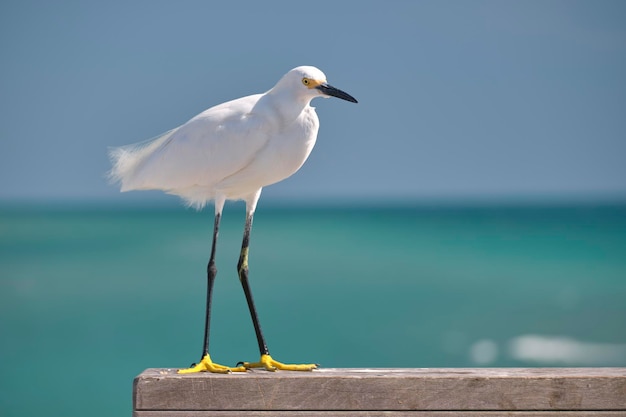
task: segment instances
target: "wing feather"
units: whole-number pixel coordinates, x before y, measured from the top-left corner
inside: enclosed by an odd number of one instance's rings
[[[113,180],[121,182],[121,191],[156,189],[183,196],[187,190],[201,188],[207,190],[207,196],[211,197],[210,190],[223,179],[239,171],[252,162],[259,151],[267,144],[269,137],[269,127],[251,112],[260,95],[255,95],[242,98],[213,107],[198,115],[186,123],[149,141],[112,149],[110,153],[113,164],[110,176]]]

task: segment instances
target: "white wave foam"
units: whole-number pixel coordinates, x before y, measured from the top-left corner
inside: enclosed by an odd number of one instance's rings
[[[549,336],[543,336],[530,334],[517,337],[509,341],[508,352],[511,357],[518,360],[546,364],[556,364],[586,366],[592,366],[626,364],[626,344],[595,343],[579,341],[569,337]]]

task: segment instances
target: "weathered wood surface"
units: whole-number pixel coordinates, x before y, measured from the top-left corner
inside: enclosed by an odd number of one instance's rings
[[[415,416],[451,417],[455,416],[522,417],[582,415],[595,417],[626,416],[626,368],[502,368],[498,369],[322,369],[311,372],[269,372],[260,370],[225,375],[205,373],[185,375],[178,375],[175,369],[147,369],[135,379],[133,395],[134,413],[136,417],[170,416],[174,417],[243,416],[261,417],[294,415],[311,417],[346,416],[386,417]]]
[[[622,411],[538,411],[534,412],[502,411],[138,411],[133,414],[139,417],[231,417],[239,416],[244,417],[287,417],[291,416],[298,417],[484,417],[609,417],[623,417],[626,413]]]

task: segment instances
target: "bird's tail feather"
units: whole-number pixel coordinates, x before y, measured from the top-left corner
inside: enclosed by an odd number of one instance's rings
[[[120,147],[110,148],[108,153],[112,164],[112,168],[108,173],[107,177],[111,183],[121,183],[121,191],[126,191],[151,188],[144,185],[138,178],[138,174],[146,157],[152,154],[157,149],[167,145],[172,135],[178,128],[175,128],[154,138],[141,142]]]

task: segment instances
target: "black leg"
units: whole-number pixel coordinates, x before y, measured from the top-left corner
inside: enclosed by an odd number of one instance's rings
[[[260,361],[255,363],[243,362],[237,365],[242,365],[245,369],[258,368],[264,368],[270,371],[282,370],[305,371],[310,371],[318,367],[316,364],[286,364],[276,361],[270,356],[267,345],[263,336],[250,288],[248,278],[248,264],[249,242],[250,235],[253,219],[253,211],[249,211],[246,216],[246,220],[241,251],[238,264],[238,273],[247,301],[255,331],[261,356]]]
[[[217,241],[221,216],[218,212],[215,217],[212,244],[209,262],[207,266],[207,297],[206,302],[205,325],[204,341],[203,350],[201,358],[202,358],[209,354],[210,317],[213,287],[217,273],[217,269],[215,265],[215,257]]]
[[[247,369],[243,367],[233,368],[217,364],[212,361],[209,354],[210,317],[212,298],[213,286],[217,272],[215,265],[215,255],[221,215],[221,206],[219,211],[216,211],[211,252],[209,262],[207,268],[207,296],[205,320],[205,327],[203,351],[202,357],[200,363],[192,365],[189,369],[182,369],[177,372],[183,374],[208,371],[209,372],[223,373],[238,372],[243,372]]]
[[[248,263],[249,241],[253,218],[253,213],[248,213],[247,212],[241,251],[237,268],[240,281],[242,285],[250,312],[258,343],[259,348],[261,355],[269,355],[269,353],[260,325],[248,280]]]

